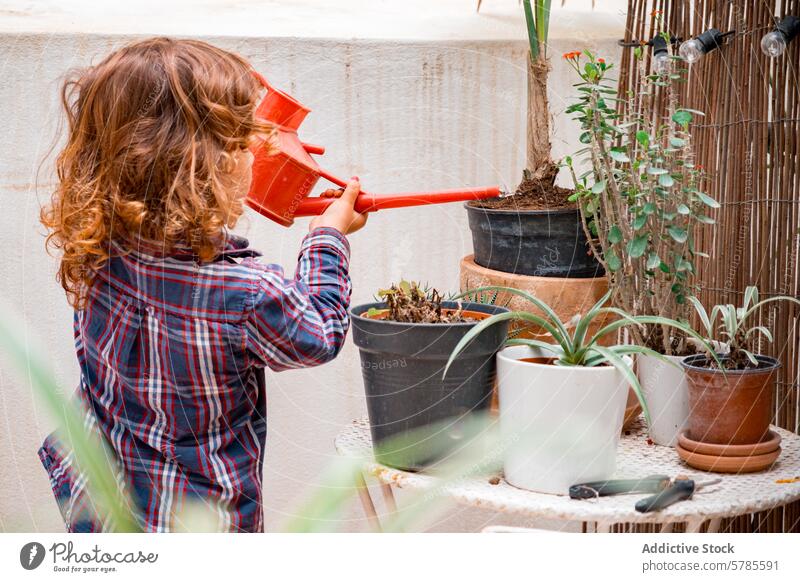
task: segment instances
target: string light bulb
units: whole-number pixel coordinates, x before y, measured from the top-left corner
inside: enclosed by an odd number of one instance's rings
[[[776,28],[764,35],[761,40],[761,50],[769,57],[774,58],[778,57],[784,53],[789,42],[800,33],[800,18],[790,15],[785,17],[777,24]]]
[[[733,31],[722,33],[718,29],[712,28],[707,30],[698,36],[680,44],[678,52],[682,59],[688,63],[693,64],[700,60],[704,55],[722,46],[725,37],[735,32]]]
[[[653,49],[653,70],[656,74],[663,75],[670,73],[670,56],[667,47],[667,40],[659,34],[651,42]]]

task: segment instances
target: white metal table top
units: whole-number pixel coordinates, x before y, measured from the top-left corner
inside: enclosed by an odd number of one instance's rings
[[[769,471],[738,475],[709,473],[692,469],[681,460],[673,448],[648,444],[646,430],[641,419],[635,423],[627,436],[622,437],[618,449],[616,478],[634,478],[657,474],[686,475],[701,482],[720,477],[723,482],[697,492],[692,499],[675,504],[659,512],[643,514],[634,510],[634,503],[646,494],[622,495],[582,501],[563,496],[531,492],[511,486],[503,479],[498,480],[491,475],[475,476],[444,484],[434,475],[406,472],[379,464],[374,460],[368,419],[355,421],[336,437],[335,444],[338,454],[364,459],[364,472],[384,483],[411,490],[441,489],[437,493],[447,496],[460,504],[533,517],[589,522],[618,523],[660,523],[692,521],[736,516],[770,509],[800,499],[800,483],[776,483],[780,480],[800,476],[800,436],[785,430],[773,427],[782,437],[782,454]]]

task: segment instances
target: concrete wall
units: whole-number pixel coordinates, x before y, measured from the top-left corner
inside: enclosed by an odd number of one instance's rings
[[[305,140],[327,146],[324,166],[344,176],[356,175],[374,192],[501,183],[513,185],[520,175],[524,156],[525,42],[517,32],[496,38],[420,40],[212,37],[203,38],[247,57],[279,87],[290,92],[314,110],[302,128]],[[45,253],[43,231],[37,220],[40,206],[47,198],[53,181],[51,146],[58,140],[60,112],[56,93],[67,69],[92,63],[131,38],[121,34],[55,34],[51,28],[33,34],[19,31],[14,21],[0,27],[0,113],[4,129],[0,152],[0,297],[26,319],[26,332],[41,337],[65,392],[74,389],[78,375],[71,338],[71,312],[54,277],[56,261]],[[336,362],[314,369],[268,375],[268,440],[265,469],[265,507],[268,527],[274,528],[290,510],[299,492],[318,483],[320,471],[334,454],[333,438],[350,420],[365,414],[358,357],[350,341]],[[423,280],[445,290],[456,289],[459,258],[471,252],[470,234],[461,205],[451,205],[389,211],[372,215],[366,229],[352,237],[354,302],[367,301],[376,289],[402,277]],[[36,452],[42,438],[54,426],[26,383],[11,375],[4,365],[0,372],[0,531],[61,531],[62,525]],[[291,229],[284,229],[254,214],[248,214],[237,228],[271,259],[292,270],[298,244],[307,229],[307,221],[300,221]],[[553,58],[551,81],[555,157],[576,148],[576,131],[561,113],[570,95],[572,77],[560,58]],[[552,40],[551,55],[589,46],[615,59],[620,28],[588,43],[591,16],[579,27]],[[440,530],[474,530],[486,523],[518,523],[510,518],[458,508],[431,527]],[[348,531],[364,529],[361,511],[352,507],[341,526]]]

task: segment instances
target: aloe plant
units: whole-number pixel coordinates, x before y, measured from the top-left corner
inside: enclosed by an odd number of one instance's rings
[[[731,304],[715,305],[709,314],[699,300],[693,296],[688,298],[696,312],[708,339],[728,343],[728,356],[717,363],[720,367],[730,369],[744,369],[753,366],[758,366],[758,361],[754,353],[754,342],[759,334],[771,343],[773,339],[771,332],[767,327],[759,325],[749,326],[749,320],[766,304],[779,301],[789,301],[800,305],[800,301],[790,296],[776,296],[759,301],[759,293],[756,286],[748,286],[745,290],[742,307],[736,307]],[[711,356],[715,353],[709,349],[707,355]],[[715,322],[720,319],[718,326]]]
[[[608,292],[585,313],[575,317],[569,325],[562,321],[554,310],[543,301],[526,292],[508,287],[490,286],[466,291],[462,295],[481,293],[495,290],[523,297],[541,311],[541,315],[525,311],[515,311],[498,314],[482,321],[468,332],[456,346],[450,356],[444,374],[458,355],[475,337],[494,324],[507,320],[521,320],[540,326],[553,338],[553,343],[531,338],[514,338],[507,340],[506,345],[525,345],[553,354],[557,366],[580,366],[593,367],[603,365],[610,365],[616,368],[631,385],[641,405],[648,423],[650,422],[649,409],[643,395],[639,381],[630,365],[624,357],[635,354],[650,355],[674,365],[671,361],[652,349],[638,345],[622,344],[611,346],[598,345],[602,338],[629,326],[661,325],[674,328],[696,339],[713,354],[713,350],[703,337],[687,325],[665,317],[648,315],[632,316],[619,308],[605,306],[611,298],[612,291]],[[588,333],[592,324],[599,316],[613,313],[618,319],[603,326],[592,334]]]

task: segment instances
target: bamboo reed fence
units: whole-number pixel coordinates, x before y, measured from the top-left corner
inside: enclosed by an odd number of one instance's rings
[[[650,41],[660,28],[680,39],[689,39],[712,27],[724,32],[735,31],[720,48],[711,52],[688,69],[687,82],[680,86],[680,103],[685,107],[705,112],[705,116],[695,120],[694,133],[697,161],[708,173],[707,191],[723,205],[716,213],[717,225],[703,228],[697,246],[712,257],[699,262],[700,297],[707,306],[719,303],[740,304],[746,286],[756,284],[763,297],[786,294],[800,299],[800,274],[798,270],[800,222],[800,38],[794,40],[780,58],[770,59],[760,51],[761,36],[773,29],[777,19],[790,14],[800,17],[800,0],[629,0],[625,41]],[[779,372],[775,405],[775,424],[794,432],[800,432],[800,411],[798,307],[786,302],[763,312],[763,322],[773,330],[774,343],[761,342],[760,351],[779,358],[784,364]],[[721,531],[800,531],[800,503],[726,521]],[[637,66],[633,66],[633,49],[623,50],[619,76],[621,92],[639,86]]]

